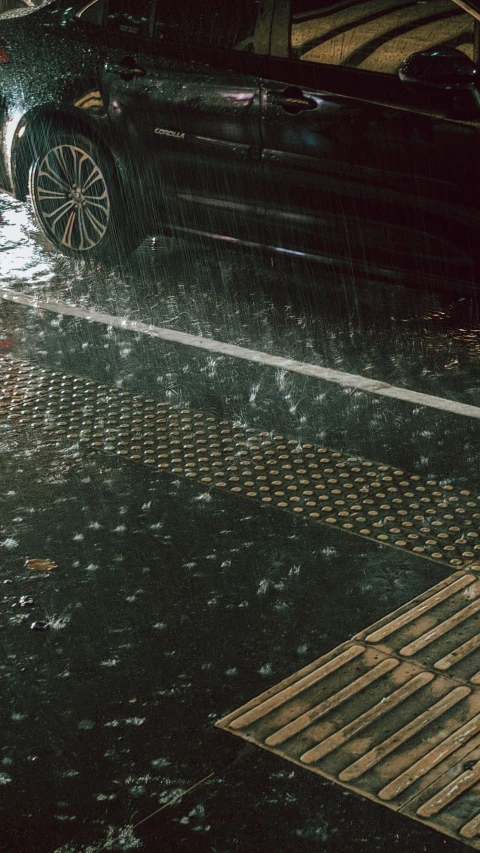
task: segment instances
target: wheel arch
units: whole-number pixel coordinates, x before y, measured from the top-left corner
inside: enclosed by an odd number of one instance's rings
[[[121,164],[112,147],[106,144],[101,129],[90,117],[86,117],[84,113],[74,112],[62,112],[53,106],[31,111],[24,116],[17,126],[11,150],[11,171],[13,194],[17,199],[24,201],[28,194],[28,177],[30,166],[36,160],[39,140],[51,135],[56,131],[60,133],[74,133],[84,135],[97,145],[109,159],[121,184],[123,184],[123,170]],[[103,121],[99,117],[98,122]]]

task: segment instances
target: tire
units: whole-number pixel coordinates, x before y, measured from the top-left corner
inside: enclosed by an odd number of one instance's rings
[[[108,156],[91,140],[83,135],[55,133],[47,136],[36,148],[36,158],[29,169],[29,191],[37,223],[52,244],[63,253],[74,257],[115,260],[120,260],[136,248],[142,238],[139,231],[127,221],[126,208],[115,172]]]

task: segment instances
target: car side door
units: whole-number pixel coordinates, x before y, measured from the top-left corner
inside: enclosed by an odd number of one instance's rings
[[[465,10],[449,0],[341,0],[322,4],[317,0],[277,0],[272,37],[272,55],[269,78],[263,81],[262,104],[263,160],[266,190],[271,203],[266,215],[276,230],[277,241],[298,242],[299,234],[323,242],[324,250],[338,251],[338,239],[349,254],[356,250],[365,256],[370,246],[375,258],[385,247],[388,229],[393,226],[406,256],[415,251],[415,239],[444,221],[456,221],[460,229],[468,224],[474,185],[478,187],[478,114],[455,115],[453,99],[426,87],[409,87],[399,79],[398,68],[409,55],[439,46],[458,49],[473,59],[475,21]]]
[[[262,175],[260,160],[260,79],[269,45],[271,3],[258,0],[239,0],[230,8],[221,0],[205,4],[197,0],[184,0],[176,5],[167,0],[157,1],[149,40],[142,42],[141,51],[126,55],[107,65],[104,86],[109,104],[110,119],[127,140],[143,197],[148,198],[161,224],[167,223],[182,227],[236,235],[262,217],[264,210]],[[126,4],[127,0],[109,0],[109,9]]]

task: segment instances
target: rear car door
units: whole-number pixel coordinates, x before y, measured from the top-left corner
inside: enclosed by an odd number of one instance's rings
[[[142,198],[147,198],[158,215],[159,223],[235,235],[252,227],[264,212],[260,158],[260,80],[269,46],[271,4],[253,0],[238,0],[230,7],[221,0],[212,0],[207,4],[198,0],[185,0],[175,5],[168,0],[158,0],[153,9],[147,37],[107,64],[103,85],[111,121],[128,145]],[[114,14],[121,15],[125,31],[136,26],[137,0],[108,0],[107,14],[115,24]]]
[[[277,242],[297,244],[309,236],[325,253],[341,251],[377,260],[394,245],[406,260],[424,251],[427,231],[435,232],[443,219],[462,230],[471,220],[471,206],[478,188],[478,127],[480,116],[452,116],[450,99],[432,95],[432,90],[411,89],[398,78],[397,68],[410,54],[439,46],[451,46],[473,58],[475,22],[471,15],[449,0],[277,0],[272,37],[272,57],[269,78],[264,80],[262,96],[265,182],[270,204],[267,218],[275,225]]]

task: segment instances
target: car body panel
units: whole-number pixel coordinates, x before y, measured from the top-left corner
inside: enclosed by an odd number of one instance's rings
[[[92,137],[111,153],[134,216],[144,219],[147,230],[184,228],[231,239],[236,238],[289,250],[352,255],[354,243],[364,259],[374,260],[382,244],[396,242],[403,259],[420,248],[426,233],[441,230],[467,250],[478,238],[479,139],[480,111],[452,111],[453,101],[442,91],[412,89],[393,75],[357,68],[289,57],[290,0],[261,0],[255,32],[248,47],[227,51],[180,43],[160,43],[153,38],[156,0],[143,0],[149,9],[138,32],[127,24],[114,30],[102,23],[105,0],[55,0],[47,6],[18,16],[0,18],[0,41],[11,60],[0,64],[0,127],[1,131],[0,186],[20,198],[25,197],[27,168],[35,151],[35,139],[51,123]],[[457,14],[477,0],[453,0],[453,12],[435,12],[461,35]],[[382,34],[379,43],[370,37],[366,60],[385,49]],[[311,52],[336,39],[330,33],[308,43]],[[399,233],[394,239],[386,234],[387,223]],[[357,54],[364,43],[355,34]],[[413,8],[416,0],[398,0]],[[140,75],[128,73],[128,67],[140,69]],[[360,0],[385,4],[388,0]],[[447,0],[427,0],[440,5]]]
[[[106,57],[105,49],[101,44],[93,45],[90,40],[91,29],[79,25],[74,16],[75,6],[69,6],[69,14],[65,14],[65,3],[53,1],[51,5],[28,11],[29,15],[0,17],[0,41],[9,56],[9,62],[0,66],[0,102],[3,108],[1,119],[3,177],[0,182],[3,189],[20,197],[24,197],[25,187],[19,179],[18,171],[23,169],[22,158],[27,146],[27,140],[34,146],[35,133],[41,133],[47,124],[55,121],[66,128],[76,125],[81,126],[93,133],[109,134],[103,119],[107,113],[97,98],[94,102],[92,93],[98,93],[98,78]],[[39,39],[43,45],[51,40],[55,45],[55,66],[47,50],[39,50]],[[24,71],[32,66],[32,55],[35,61],[29,74]]]
[[[260,72],[263,57],[253,52],[214,49],[165,43],[159,39],[133,39],[116,54],[116,60],[102,76],[102,89],[112,125],[118,137],[127,140],[130,151],[136,151],[134,169],[144,197],[151,208],[156,210],[160,221],[224,231],[231,235],[262,217],[264,209],[260,160],[261,135],[260,120]],[[261,7],[260,22],[252,42],[253,49],[268,52],[268,15],[272,5],[268,2]],[[142,74],[133,78],[120,70],[129,65],[137,68]]]
[[[237,213],[249,207],[251,215],[255,215],[261,196],[260,143],[260,88],[258,79],[233,70],[219,69],[214,75],[210,66],[156,56],[143,52],[134,55],[135,61],[145,69],[146,75],[126,84],[116,75],[105,75],[103,82],[111,122],[118,135],[122,135],[136,155],[135,169],[143,195],[149,205],[171,221],[205,221],[206,227],[216,227],[219,220],[228,228],[239,227]]]
[[[271,59],[272,78],[263,81],[262,100],[263,156],[266,190],[270,217],[286,224],[283,238],[298,242],[297,231],[318,230],[317,218],[323,209],[339,216],[346,214],[426,231],[441,216],[463,228],[472,222],[479,179],[479,140],[480,118],[455,120],[448,115],[448,99],[442,104],[443,92],[433,104],[431,92],[411,91],[395,76],[386,76],[349,68],[285,59],[289,12],[289,0],[278,0],[272,49],[280,55]],[[293,91],[311,104],[297,114],[289,114],[282,103],[282,93]]]

